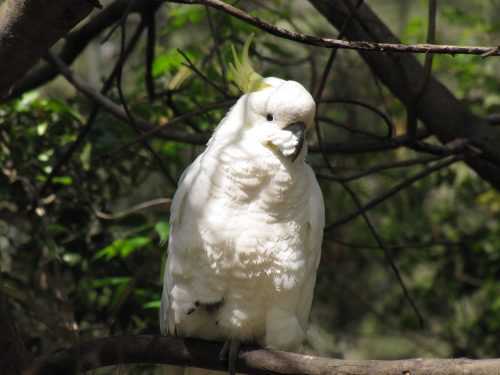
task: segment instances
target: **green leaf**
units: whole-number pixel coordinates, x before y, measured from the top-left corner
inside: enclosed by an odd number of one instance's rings
[[[100,288],[106,286],[114,286],[121,285],[125,284],[129,282],[131,278],[129,277],[109,277],[105,278],[97,279],[84,280],[82,283],[83,287],[88,288],[94,288],[92,289]]]
[[[53,154],[54,150],[53,149],[49,149],[45,151],[40,153],[37,157],[39,161],[43,162],[47,162],[51,157]]]
[[[91,166],[91,162],[92,144],[88,141],[84,146],[80,154],[80,161],[82,164],[82,166],[85,171],[89,171]]]
[[[43,136],[45,134],[48,127],[48,123],[49,122],[45,121],[39,124],[38,124],[36,129],[39,136]]]
[[[52,181],[54,184],[65,185],[70,185],[74,182],[73,181],[72,177],[68,176],[57,176],[52,179]]]
[[[180,28],[186,25],[187,23],[196,24],[200,23],[201,21],[205,19],[205,14],[203,8],[179,6],[180,7],[175,8],[170,11],[170,15],[172,18],[169,26],[174,29]]]
[[[38,91],[31,91],[24,94],[21,99],[16,102],[15,107],[15,111],[20,112],[24,112],[28,111],[33,102],[37,99],[38,99],[39,93],[38,95]]]
[[[62,259],[63,261],[71,266],[73,266],[81,262],[81,258],[80,254],[74,253],[70,253],[68,252],[63,254]]]
[[[96,260],[104,257],[107,260],[120,256],[119,257],[123,258],[129,255],[135,251],[147,245],[151,242],[151,238],[142,236],[125,239],[119,239],[115,240],[112,244],[99,251],[98,253],[94,255],[93,260]]]
[[[154,301],[150,301],[143,304],[142,307],[145,309],[159,309],[161,304],[161,300],[152,300]]]
[[[53,113],[61,115],[65,114],[70,116],[82,122],[84,121],[84,117],[72,106],[67,102],[52,98],[40,100],[34,103],[35,107],[40,108],[49,113]]]
[[[165,142],[161,149],[161,153],[166,156],[171,157],[173,157],[177,155],[178,153],[179,148],[180,148],[178,143],[176,142]]]
[[[154,228],[155,230],[158,234],[160,238],[160,242],[162,245],[165,244],[168,239],[169,233],[169,223],[166,221],[160,221],[155,224]]]
[[[153,63],[152,75],[156,78],[168,72],[173,73],[178,70],[180,66],[183,59],[176,49],[169,49],[165,53],[157,55]]]
[[[178,72],[183,65],[181,64],[185,61],[182,55],[175,48],[171,48],[164,53],[157,55],[153,63],[152,75],[155,78],[167,73],[174,74]],[[186,50],[182,50],[186,55],[193,63],[196,59],[195,55],[192,51]]]

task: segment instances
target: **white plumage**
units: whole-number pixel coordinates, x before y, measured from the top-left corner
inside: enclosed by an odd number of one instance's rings
[[[269,87],[242,96],[217,127],[205,150],[189,167],[182,176],[171,207],[170,232],[160,317],[162,333],[167,334],[223,341],[228,338],[257,343],[266,348],[286,350],[296,350],[305,337],[306,325],[311,305],[320,253],[324,223],[324,205],[321,191],[312,170],[305,161],[308,146],[304,143],[294,162],[291,157],[300,142],[296,133],[284,128],[291,124],[301,122],[309,128],[314,121],[315,105],[312,97],[303,86],[296,82],[267,77],[263,82]],[[183,369],[171,367],[173,372],[182,373]]]

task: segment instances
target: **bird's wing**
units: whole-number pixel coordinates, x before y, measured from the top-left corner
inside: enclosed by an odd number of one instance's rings
[[[180,229],[180,222],[183,214],[183,210],[189,191],[194,179],[199,173],[201,166],[201,161],[203,154],[201,154],[184,172],[181,176],[178,186],[171,205],[170,214],[170,229],[168,245],[168,256],[165,268],[164,275],[163,290],[160,308],[160,326],[162,334],[176,335],[175,322],[175,314],[172,310],[171,301],[169,301],[169,295],[174,285],[172,273],[168,272],[175,255],[172,254],[174,246],[178,248],[179,246],[175,246],[176,241],[182,240],[182,238],[177,239],[178,235],[182,236]]]
[[[323,196],[316,178],[312,170],[308,165],[307,169],[308,173],[309,187],[308,214],[307,219],[311,229],[308,234],[306,252],[308,253],[305,268],[307,277],[304,284],[301,289],[300,294],[299,303],[296,310],[297,317],[301,326],[305,331],[312,302],[314,288],[316,280],[316,271],[319,263],[321,252],[321,246],[325,221],[325,212]]]

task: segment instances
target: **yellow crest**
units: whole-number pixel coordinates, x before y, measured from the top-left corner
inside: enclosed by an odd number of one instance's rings
[[[263,77],[254,71],[251,65],[248,55],[250,45],[255,35],[253,32],[247,38],[244,44],[243,51],[242,60],[241,63],[236,52],[234,45],[231,45],[232,52],[234,60],[234,64],[228,63],[234,75],[234,81],[238,88],[244,93],[256,92],[271,86],[263,82]]]

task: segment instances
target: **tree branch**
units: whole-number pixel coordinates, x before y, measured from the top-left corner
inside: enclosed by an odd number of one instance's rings
[[[472,158],[477,157],[477,155],[471,154],[464,154],[460,155],[457,155],[435,164],[403,180],[380,195],[374,198],[353,212],[326,226],[324,231],[327,232],[341,226],[363,214],[365,212],[375,207],[393,196],[417,181],[458,161],[466,160]]]
[[[55,55],[49,51],[46,54],[46,59],[56,67],[59,72],[83,94],[88,98],[122,121],[129,122],[130,120],[127,114],[123,108],[91,87],[82,79],[72,72],[67,65],[63,62]],[[180,132],[167,127],[155,126],[145,119],[139,116],[133,115],[133,119],[137,124],[141,130],[147,132],[135,140],[140,141],[146,137],[155,134],[163,138],[197,144],[204,144],[208,140],[208,136],[204,134],[189,134]],[[182,117],[175,122],[185,120]],[[195,114],[187,114],[185,117],[192,116]],[[173,119],[170,123],[172,125]]]
[[[450,45],[420,44],[415,44],[411,45],[396,43],[385,43],[373,42],[368,39],[365,41],[348,41],[310,36],[282,28],[253,16],[220,0],[165,0],[168,2],[188,4],[200,4],[207,5],[224,12],[232,15],[246,22],[255,26],[268,33],[304,44],[322,47],[331,48],[350,49],[362,51],[377,51],[407,53],[418,53],[449,54],[453,55],[460,54],[472,54],[484,56],[500,55],[499,47],[462,46]]]
[[[375,165],[374,166],[353,174],[344,176],[331,175],[327,175],[319,173],[316,174],[318,178],[322,178],[333,181],[337,181],[348,182],[365,177],[369,175],[383,171],[389,169],[404,168],[415,165],[420,164],[428,163],[433,162],[447,157],[443,155],[429,155],[412,159],[403,160],[384,164]]]
[[[89,14],[98,3],[94,0],[55,0],[51,1],[33,0],[6,0],[0,6],[0,72],[0,99],[4,96],[15,82],[33,66],[52,45]]]
[[[70,375],[80,371],[86,371],[112,365],[137,363],[186,365],[222,371],[227,371],[225,364],[218,359],[218,354],[223,344],[204,340],[143,335],[139,336],[117,336],[92,341],[36,359],[33,366],[23,374],[28,375]],[[467,374],[482,375],[496,374],[500,366],[500,359],[473,360],[464,358],[456,359],[414,359],[390,361],[376,360],[350,360],[332,359],[299,354],[261,349],[254,347],[242,346],[236,368],[238,372],[256,375],[308,374],[313,375],[327,374],[336,375],[385,375],[389,374],[400,375],[463,375]]]
[[[321,150],[318,144],[314,143],[308,146],[310,152],[315,153],[324,152],[330,154],[353,154],[375,152],[379,152],[394,149],[405,146],[409,146],[411,144],[411,140],[405,133],[404,135],[396,136],[391,139],[381,140],[375,140],[340,142],[333,142],[323,141],[323,150]],[[424,129],[419,129],[417,132],[417,139],[421,139],[429,136],[428,132]]]

